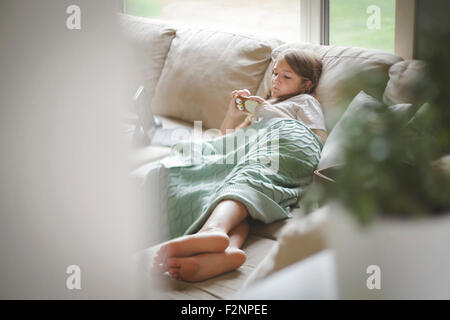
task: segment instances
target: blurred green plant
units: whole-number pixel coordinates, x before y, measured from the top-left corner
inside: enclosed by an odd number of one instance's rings
[[[346,123],[343,151],[345,164],[334,172],[333,178],[337,182],[315,184],[307,194],[305,202],[308,213],[312,202],[326,203],[331,200],[338,200],[348,208],[362,224],[367,224],[374,219],[381,216],[410,217],[440,215],[450,212],[450,59],[448,53],[450,46],[447,41],[450,37],[450,23],[441,16],[439,26],[432,22],[430,27],[423,31],[425,41],[422,45],[428,49],[425,56],[420,58],[427,62],[428,67],[425,74],[421,75],[420,81],[427,103],[421,106],[411,119],[405,119],[404,115],[393,111],[381,103],[365,110]],[[444,7],[450,9],[449,2],[440,2],[444,11]]]
[[[450,209],[450,175],[443,174],[442,165],[437,167],[435,160],[440,158],[444,154],[445,144],[439,138],[445,131],[448,135],[448,127],[439,127],[437,119],[440,115],[437,108],[427,103],[421,107],[414,117],[405,124],[404,115],[392,111],[387,106],[380,104],[364,110],[353,117],[346,123],[343,150],[345,165],[336,171],[334,178],[336,182],[322,184],[319,191],[324,199],[337,199],[353,212],[361,223],[367,223],[377,216],[387,214],[393,216],[415,216],[440,214]]]

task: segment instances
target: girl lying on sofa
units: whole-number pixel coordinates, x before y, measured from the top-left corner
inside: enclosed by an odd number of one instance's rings
[[[159,273],[168,272],[172,278],[193,282],[204,280],[235,269],[245,263],[246,255],[241,249],[249,232],[248,217],[270,223],[277,220],[291,217],[289,209],[296,206],[307,185],[312,181],[313,172],[318,163],[322,147],[327,135],[324,118],[319,102],[312,95],[317,86],[322,70],[322,63],[312,52],[293,49],[288,49],[280,54],[274,64],[270,92],[266,99],[251,95],[247,89],[233,91],[227,114],[220,128],[224,136],[202,143],[200,150],[205,153],[201,163],[175,166],[160,166],[167,176],[167,210],[171,239],[161,245],[154,258],[152,269]],[[279,165],[277,172],[269,171],[263,162],[251,161],[254,156],[251,152],[233,163],[217,161],[225,138],[234,139],[236,135],[251,129],[256,131],[258,143],[275,144],[272,133],[277,132],[276,155]],[[235,107],[238,96],[259,102],[254,115],[248,117],[241,123],[244,112]],[[222,157],[235,159],[238,148],[251,148],[251,142],[244,142],[232,151]]]

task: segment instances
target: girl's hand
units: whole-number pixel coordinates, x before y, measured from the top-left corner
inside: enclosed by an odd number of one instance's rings
[[[266,100],[258,96],[249,96],[251,95],[245,97],[250,100],[252,100],[257,102],[261,105],[267,102],[266,101]]]
[[[240,111],[239,116],[244,111],[239,110],[236,106],[236,101],[237,97],[242,96],[240,97],[245,97],[249,100],[257,101],[259,105],[258,105],[257,109],[260,109],[264,107],[262,106],[269,103],[264,99],[258,96],[251,96],[249,90],[245,89],[242,90],[236,90],[232,92],[232,102],[234,106],[234,109],[236,109]],[[229,107],[232,107],[231,103]]]
[[[236,90],[232,91],[232,98],[235,99],[239,96],[247,97],[252,95],[251,94],[249,90],[247,89],[243,89],[241,90]]]
[[[260,114],[265,107],[270,106],[270,103],[264,99],[258,96],[247,96],[246,98],[250,100],[253,100],[259,103],[255,110],[253,115],[258,118]]]
[[[238,96],[247,97],[251,95],[249,90],[247,89],[243,89],[241,90],[235,90],[231,92],[232,97],[228,107],[228,113],[231,117],[236,118],[242,118],[245,114],[246,116],[246,111],[240,110],[236,107],[236,100]]]
[[[236,129],[243,128],[251,124],[253,118],[248,117],[248,113],[242,110],[239,110],[236,105],[236,100],[238,96],[245,97],[252,97],[252,101],[253,100],[261,101],[262,98],[255,96],[251,96],[250,90],[245,89],[241,90],[234,90],[231,95],[232,97],[228,107],[228,109],[224,119],[221,125],[220,131],[225,135],[228,129]]]

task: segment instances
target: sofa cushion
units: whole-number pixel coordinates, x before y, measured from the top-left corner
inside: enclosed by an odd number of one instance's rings
[[[426,99],[426,87],[428,83],[426,80],[426,64],[424,61],[412,60],[405,60],[392,65],[389,70],[389,79],[383,97],[383,102],[389,105],[403,103],[409,103],[415,105],[422,105]]]
[[[274,50],[272,55],[274,60],[282,50],[290,48],[298,48],[313,51],[320,57],[323,63],[323,68],[322,75],[315,93],[316,97],[320,102],[324,112],[327,124],[327,128],[331,130],[345,110],[351,100],[359,91],[363,90],[372,96],[381,100],[388,80],[388,71],[391,65],[402,60],[402,58],[398,56],[378,50],[353,47],[329,46],[317,45],[301,43],[290,43],[282,45]],[[260,87],[259,93],[263,96],[270,87],[270,80],[271,74],[269,69],[265,74],[264,83]]]
[[[132,90],[137,90],[138,85],[144,85],[151,101],[159,78],[162,70],[172,41],[175,36],[176,32],[175,28],[168,27],[166,22],[127,15],[121,14],[120,19],[125,35],[131,43],[132,50],[131,54],[133,65],[137,72],[136,77],[137,82]]]
[[[279,45],[281,40],[261,39],[252,36],[195,28],[186,28],[178,31],[176,37],[173,41],[152,102],[153,109],[156,114],[174,117],[187,121],[202,120],[205,127],[210,128],[219,128],[225,115],[231,96],[231,90],[246,88],[255,93],[267,67],[270,61],[272,49]]]
[[[326,169],[339,167],[345,163],[342,153],[344,138],[349,135],[345,134],[344,130],[348,129],[348,122],[357,117],[361,117],[361,110],[367,111],[367,108],[381,107],[383,105],[381,102],[362,91],[352,100],[352,101],[341,118],[330,133],[322,150],[321,158],[317,167],[316,173],[323,173]],[[391,111],[404,119],[404,123],[406,124],[416,112],[418,108],[410,104],[398,104],[387,107]]]
[[[338,122],[330,133],[322,150],[321,157],[317,169],[319,172],[325,169],[342,165],[344,164],[344,160],[342,156],[342,146],[343,142],[342,140],[345,135],[344,131],[347,123],[352,117],[357,117],[360,111],[360,110],[381,105],[379,101],[368,95],[362,91],[356,95]]]
[[[151,145],[149,146],[145,146],[135,147],[132,151],[129,156],[131,164],[131,169],[133,170],[130,175],[140,180],[143,180],[149,169],[158,161],[169,155],[171,151],[170,147]],[[160,116],[159,119],[161,120],[163,128],[168,129],[186,128],[193,129],[193,125],[191,123],[176,119]],[[218,136],[220,133],[213,129],[207,129],[203,128],[201,140],[213,139]],[[130,134],[130,139],[132,138]]]

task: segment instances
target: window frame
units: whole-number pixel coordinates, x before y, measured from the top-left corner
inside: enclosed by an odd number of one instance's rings
[[[300,41],[316,44],[327,45],[329,44],[329,0],[300,0]]]
[[[414,50],[415,28],[415,22],[416,0],[396,0],[395,29],[395,54],[399,55],[405,59],[414,59]]]
[[[300,24],[299,28],[300,34],[300,41],[305,42],[316,44],[323,44],[321,37],[323,31],[326,24],[324,20],[324,16],[322,12],[322,5],[325,0],[300,0]]]
[[[320,43],[322,44],[329,45],[329,24],[330,20],[329,11],[329,0],[321,0],[321,39]]]

